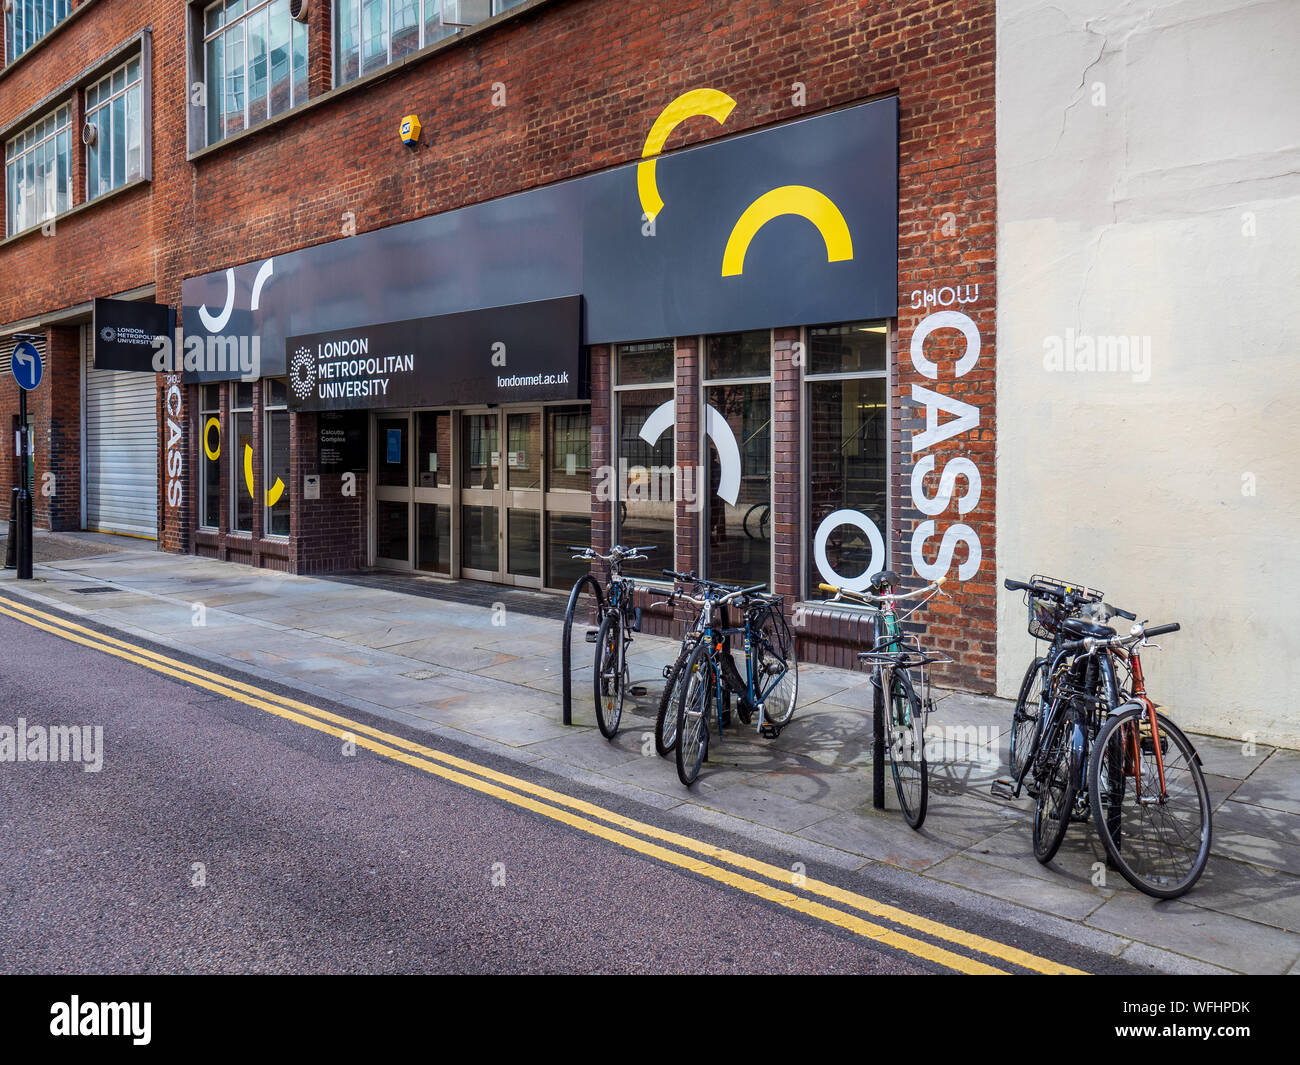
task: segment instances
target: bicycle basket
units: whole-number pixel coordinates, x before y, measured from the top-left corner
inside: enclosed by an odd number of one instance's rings
[[[1031,589],[1025,594],[1029,612],[1028,631],[1032,638],[1049,641],[1055,638],[1063,621],[1071,614],[1071,610],[1063,600],[1068,593],[1077,600],[1085,602],[1096,602],[1102,600],[1103,592],[1078,584],[1040,575],[1034,575],[1029,582]]]

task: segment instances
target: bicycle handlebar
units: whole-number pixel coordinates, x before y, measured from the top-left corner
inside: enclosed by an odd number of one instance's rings
[[[914,598],[940,590],[948,577],[941,577],[927,585],[908,593],[883,593],[879,594],[866,591],[856,591],[819,582],[818,589],[829,593],[836,599],[846,596],[870,603],[882,603],[888,601],[896,602]]]

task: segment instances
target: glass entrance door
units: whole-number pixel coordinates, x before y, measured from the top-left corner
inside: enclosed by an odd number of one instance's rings
[[[516,411],[467,412],[461,416],[461,571],[466,577],[531,587],[541,587],[542,438],[540,409]]]

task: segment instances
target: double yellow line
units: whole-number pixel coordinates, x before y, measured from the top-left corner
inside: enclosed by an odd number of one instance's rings
[[[941,945],[946,943],[1003,963],[1043,974],[1079,974],[1079,970],[807,876],[795,876],[790,870],[640,821],[574,797],[406,739],[325,710],[201,668],[33,608],[27,603],[0,596],[0,614],[77,644],[106,653],[315,730],[473,790],[546,817],[619,846],[710,879],[944,967],[967,974],[1003,974],[1008,970]],[[898,926],[893,928],[866,919],[863,914]],[[905,928],[928,937],[924,940],[896,929]]]

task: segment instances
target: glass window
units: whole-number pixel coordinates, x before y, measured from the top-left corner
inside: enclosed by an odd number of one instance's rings
[[[459,28],[473,25],[514,6],[521,0],[373,0],[335,0],[335,85],[341,85],[398,60],[417,50],[454,34]]]
[[[826,598],[817,589],[819,582],[839,585],[887,565],[884,548],[887,537],[887,459],[888,437],[887,326],[882,323],[859,322],[809,329],[805,387],[804,450],[807,467],[806,500],[809,536],[816,543],[823,522],[835,511],[849,510],[861,518],[825,530],[825,562],[830,572],[823,572],[815,551],[808,552],[807,599]],[[879,535],[874,550],[870,526]]]
[[[807,376],[871,372],[885,371],[889,327],[884,323],[863,321],[839,325],[814,327],[808,330],[808,353],[806,371]]]
[[[6,4],[4,16],[5,63],[11,63],[51,31],[55,26],[70,14],[71,0],[12,0],[11,4]]]
[[[591,563],[573,560],[573,548],[581,549],[591,544],[591,515],[553,513],[547,515],[548,585],[557,588],[570,588],[582,574],[589,572]],[[672,564],[666,563],[669,569]]]
[[[408,449],[409,419],[405,416],[398,418],[380,418],[376,420],[376,440],[375,444],[376,466],[376,485],[409,488],[408,465]]]
[[[252,470],[253,433],[252,382],[238,382],[233,384],[234,396],[232,402],[233,446],[230,450],[230,463],[233,504],[232,531],[250,533],[253,529],[253,486],[246,472]]]
[[[585,406],[548,407],[547,412],[549,431],[549,468],[547,489],[551,492],[571,492],[589,495],[591,488],[590,427],[590,408]]]
[[[6,180],[6,214],[7,234],[12,235],[38,225],[70,208],[72,195],[69,156],[71,141],[70,123],[71,107],[65,104],[7,142],[5,152]]]
[[[87,145],[87,176],[86,199],[90,200],[141,176],[143,156],[141,113],[142,99],[142,67],[137,56],[102,78],[86,92],[86,122],[95,128],[94,141]]]
[[[204,51],[208,144],[273,116],[307,99],[307,27],[290,16],[289,0],[220,0],[203,11]]]
[[[417,553],[416,568],[450,574],[451,543],[450,520],[451,508],[445,504],[416,503],[417,519]]]
[[[706,338],[704,402],[718,413],[734,439],[741,458],[740,471],[729,470],[725,484],[718,443],[711,441],[707,444],[708,483],[705,489],[706,574],[714,579],[740,585],[769,584],[771,577],[771,350],[768,330]],[[728,383],[725,378],[751,378],[762,376],[766,380]]]
[[[655,411],[674,400],[675,347],[672,339],[647,343],[620,345],[615,350],[615,437],[614,516],[615,542],[630,546],[654,546],[646,561],[627,564],[625,572],[637,576],[662,579],[663,568],[674,568],[675,522],[677,494],[674,427],[671,418],[657,437],[649,441],[642,434]]]
[[[220,414],[220,385],[208,384],[200,387],[200,428],[203,453],[200,468],[200,525],[205,528],[219,529],[220,514],[222,429]]]
[[[451,482],[451,417],[449,412],[426,412],[417,414],[418,446],[416,477],[416,487],[428,488],[449,486]]]
[[[264,451],[265,459],[263,481],[265,496],[264,535],[288,537],[290,533],[290,498],[291,416],[286,407],[287,397],[286,382],[282,379],[273,379],[266,382],[264,425]]]
[[[710,336],[706,345],[704,376],[706,380],[741,378],[769,378],[771,373],[770,335],[767,330]]]

